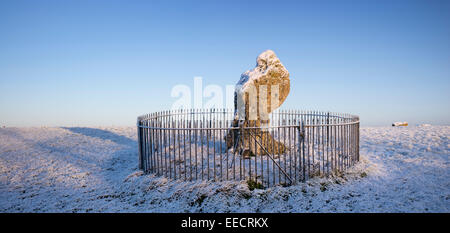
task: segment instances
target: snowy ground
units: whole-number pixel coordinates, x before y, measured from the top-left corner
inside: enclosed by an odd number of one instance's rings
[[[305,183],[289,187],[274,187],[263,190],[249,190],[245,181],[241,182],[193,182],[171,181],[165,178],[141,174],[137,167],[136,127],[84,128],[0,128],[0,212],[450,212],[450,126],[431,126],[413,127],[409,126],[401,128],[387,127],[361,128],[361,162],[343,176],[328,178],[315,178]]]

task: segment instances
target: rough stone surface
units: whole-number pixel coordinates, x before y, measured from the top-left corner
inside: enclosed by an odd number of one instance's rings
[[[288,95],[290,90],[290,86],[289,73],[272,50],[266,50],[257,57],[257,63],[255,68],[244,72],[236,86],[235,95],[235,119],[233,123],[233,127],[259,127],[269,124],[269,114],[279,107],[284,102]],[[275,154],[281,154],[285,152],[286,148],[283,144],[275,140],[269,132],[258,129],[250,130],[233,130],[227,134],[226,139],[228,148],[235,147],[244,156],[263,155],[268,153]]]

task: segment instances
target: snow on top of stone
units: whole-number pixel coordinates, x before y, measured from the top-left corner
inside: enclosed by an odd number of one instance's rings
[[[240,79],[237,84],[236,89],[239,91],[244,91],[249,85],[249,83],[253,83],[252,81],[259,77],[267,72],[269,67],[275,67],[279,66],[280,68],[285,69],[278,57],[276,55],[274,51],[270,50],[267,50],[263,52],[257,57],[256,67],[252,70],[248,70],[242,74]]]

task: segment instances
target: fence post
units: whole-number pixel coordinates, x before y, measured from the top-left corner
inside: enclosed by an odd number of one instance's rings
[[[357,149],[357,161],[360,161],[360,150],[359,146],[360,140],[360,134],[359,136],[360,130],[360,124],[358,121],[357,126],[357,139],[356,143]],[[358,120],[359,122],[359,119]]]
[[[140,125],[140,120],[138,117],[137,121],[137,125],[138,141],[138,148],[139,164],[139,169],[143,170],[142,155],[142,143],[141,141],[142,137]]]
[[[302,180],[305,181],[306,172],[305,171],[305,155],[304,140],[305,134],[304,125],[302,120],[300,117],[299,126],[297,127],[298,131],[299,149],[300,154],[299,158],[302,164]]]

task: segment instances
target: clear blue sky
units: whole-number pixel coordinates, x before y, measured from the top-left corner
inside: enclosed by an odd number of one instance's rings
[[[254,68],[257,55],[268,48],[274,50],[291,74],[291,92],[285,103],[285,108],[311,109],[353,113],[360,115],[363,125],[388,125],[394,121],[406,121],[413,123],[450,124],[450,1],[366,1],[360,0],[348,1],[163,1],[20,1],[0,1],[0,126],[63,126],[134,125],[137,115],[170,108],[175,99],[170,96],[171,88],[177,84],[193,85],[193,76],[202,76],[205,84],[235,84],[243,71]]]

